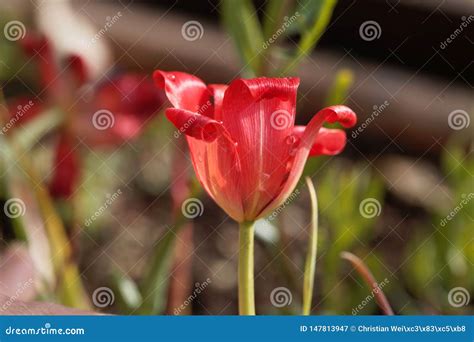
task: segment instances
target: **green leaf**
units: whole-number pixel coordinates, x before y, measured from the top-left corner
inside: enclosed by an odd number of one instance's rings
[[[308,248],[305,265],[304,274],[303,297],[303,315],[309,315],[311,310],[312,296],[313,294],[317,255],[318,229],[318,208],[316,192],[313,184],[311,178],[307,177],[306,179],[311,201],[311,227],[310,236],[308,240]]]
[[[224,25],[233,39],[239,53],[244,63],[244,69],[251,72],[255,76],[261,68],[261,53],[263,49],[263,36],[255,7],[251,0],[223,0],[221,3],[222,17]]]
[[[292,0],[269,0],[265,8],[263,18],[263,37],[267,40],[276,32],[281,25],[284,17],[292,6],[291,7]]]
[[[176,215],[175,220],[175,224],[167,230],[158,242],[154,249],[154,254],[147,274],[141,286],[143,299],[142,305],[137,311],[142,314],[161,314],[165,308],[167,297],[166,295],[169,283],[169,275],[172,264],[176,239],[179,232],[186,224],[188,219],[182,215],[180,210]],[[196,179],[193,179],[190,188],[190,198],[198,198],[202,190]]]
[[[308,55],[317,44],[329,23],[335,6],[337,4],[337,0],[322,0],[317,2],[317,7],[315,7],[314,19],[310,28],[304,32],[303,32],[295,54],[282,69],[280,73],[282,75],[288,75],[295,69],[302,59]]]
[[[0,178],[0,198],[2,205],[5,205],[7,200],[11,198],[15,197],[12,193],[12,189],[13,185],[12,176],[15,175],[12,165],[14,164],[10,151],[4,138],[0,135],[0,174],[2,175]],[[8,219],[9,224],[11,224],[15,235],[17,239],[22,241],[26,241],[26,233],[25,224],[23,219],[20,215],[19,217],[13,217]]]
[[[177,235],[180,227],[182,227],[182,223],[172,227],[167,230],[164,235],[155,246],[153,259],[151,262],[147,277],[144,281],[142,289],[143,299],[142,305],[140,306],[139,311],[142,314],[160,314],[164,310],[166,303],[166,294],[169,283],[169,272],[171,268],[173,253]]]
[[[265,40],[261,54],[261,63],[257,76],[270,76],[275,74],[276,69],[275,64],[280,64],[287,60],[288,56],[280,52],[278,55],[271,54],[278,45],[278,41],[288,35],[287,32],[295,23],[297,19],[297,15],[293,14],[291,16],[290,12],[294,10],[293,0],[269,0],[263,12],[263,36]],[[271,65],[273,68],[269,69]],[[275,59],[274,57],[280,57]]]
[[[61,302],[65,305],[85,309],[89,308],[89,303],[81,280],[80,273],[77,267],[72,261],[72,248],[62,221],[56,210],[47,190],[41,182],[39,177],[30,166],[26,159],[22,161],[22,168],[27,174],[32,183],[31,185],[35,194],[47,233],[50,246],[53,265],[56,273],[59,279],[58,291]]]
[[[126,311],[130,312],[130,313],[137,309],[141,305],[142,301],[142,296],[140,292],[137,284],[129,277],[125,274],[115,274],[113,278],[114,284],[118,294],[120,304],[124,306]]]
[[[31,237],[27,234],[33,226],[40,226],[45,233],[49,247],[49,256],[57,281],[57,292],[60,302],[65,305],[85,309],[89,308],[89,302],[82,284],[80,273],[76,265],[72,260],[72,248],[62,221],[55,209],[53,202],[42,182],[40,177],[32,166],[29,158],[23,150],[8,142],[3,141],[3,148],[7,151],[4,155],[9,165],[14,165],[18,181],[23,189],[27,189],[27,196],[20,196],[29,199],[27,211],[37,211],[36,215],[30,216],[31,212],[24,216],[24,220],[31,218],[29,226],[23,227],[29,244],[37,244],[36,241],[31,241]]]
[[[51,109],[37,115],[36,117],[27,123],[20,129],[15,128],[11,143],[23,150],[28,150],[32,147],[42,138],[61,124],[63,120],[63,115],[61,111],[57,109]]]

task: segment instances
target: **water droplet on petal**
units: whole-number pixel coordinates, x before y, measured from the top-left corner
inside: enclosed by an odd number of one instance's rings
[[[296,142],[297,138],[293,135],[290,135],[286,137],[285,141],[288,145],[292,145]]]
[[[298,149],[298,147],[297,149],[300,140],[301,139],[294,135],[289,135],[285,140],[285,141],[289,146],[289,152],[290,156],[291,156],[295,155]]]
[[[172,74],[173,75],[169,75],[169,79],[173,81],[175,80],[176,76]]]

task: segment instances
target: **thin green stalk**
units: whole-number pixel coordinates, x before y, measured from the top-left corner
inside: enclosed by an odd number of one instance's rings
[[[275,70],[270,70],[270,67],[272,56],[271,50],[277,45],[277,41],[284,35],[280,35],[270,44],[268,44],[269,39],[276,33],[283,23],[285,15],[289,15],[289,11],[294,8],[294,0],[270,0],[267,4],[264,10],[265,14],[263,18],[263,36],[265,40],[266,49],[265,47],[261,53],[261,59],[260,68],[257,73],[257,76],[269,76],[274,74]]]
[[[308,176],[306,180],[311,200],[311,212],[312,212],[310,237],[308,243],[308,250],[305,264],[303,290],[303,315],[310,315],[313,291],[314,287],[314,280],[316,267],[318,232],[318,209],[316,192],[313,184],[310,178]]]
[[[238,276],[239,310],[239,315],[255,315],[254,283],[254,222],[245,222],[240,224],[239,229],[239,253]]]
[[[261,60],[261,52],[263,48],[263,35],[255,6],[251,0],[223,0],[221,3],[221,11],[223,22],[229,34],[233,39],[236,47],[244,63],[244,70],[251,75],[255,75],[260,68]]]

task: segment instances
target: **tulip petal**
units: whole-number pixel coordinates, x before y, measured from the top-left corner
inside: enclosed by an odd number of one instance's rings
[[[213,98],[214,109],[214,113],[213,118],[216,120],[222,120],[222,105],[224,97],[225,92],[228,87],[227,85],[219,84],[212,84],[208,86],[209,91],[210,91]]]
[[[240,172],[240,164],[237,153],[236,147],[229,134],[221,123],[202,115],[192,112],[179,109],[171,108],[166,110],[166,116],[178,129],[181,133],[186,135],[188,142],[194,168],[200,182],[212,198],[233,218],[239,221],[243,220],[243,213],[238,182],[235,182]]]
[[[232,82],[225,92],[222,108],[222,120],[224,125],[238,145],[238,152],[242,168],[240,179],[241,191],[246,219],[253,219],[275,195],[286,178],[287,172],[287,161],[290,157],[290,151],[294,148],[292,140],[287,138],[292,134],[294,123],[296,104],[296,92],[300,80],[296,78],[283,78],[279,79],[265,78],[258,78],[247,80],[242,79]]]
[[[306,127],[303,133],[296,153],[289,172],[287,180],[283,185],[279,195],[271,201],[259,215],[259,217],[263,217],[282,204],[295,188],[301,176],[306,161],[324,122],[335,123],[333,122],[338,122],[345,127],[350,127],[356,124],[356,114],[349,108],[345,106],[332,106],[323,109],[315,115]]]
[[[39,76],[42,88],[47,91],[50,97],[55,98],[53,97],[59,98],[61,93],[60,76],[60,72],[54,57],[53,48],[52,44],[43,35],[27,34],[24,38],[20,40],[20,44],[25,54],[32,58],[39,68]]]
[[[165,113],[167,117],[181,133],[199,140],[203,140],[209,142],[214,141],[220,133],[224,131],[222,124],[206,116],[182,109],[172,108],[168,108]]]
[[[278,98],[283,101],[291,101],[296,95],[297,86],[298,87],[300,82],[299,78],[294,77],[282,78],[273,78],[259,77],[261,78],[247,79],[239,79],[234,81],[229,87],[244,86],[249,91],[254,100],[259,100],[267,98]],[[229,93],[228,97],[231,97],[231,93]],[[239,89],[238,87],[232,90]]]
[[[94,91],[94,96],[90,102],[81,103],[81,108],[85,108],[75,120],[75,132],[85,144],[92,148],[117,146],[139,135],[154,116],[158,114],[165,100],[162,92],[157,89],[150,78],[146,75],[135,73],[120,74],[97,85]],[[104,129],[99,131],[96,126],[103,124]],[[111,124],[106,127],[107,123]]]
[[[338,129],[330,129],[321,127],[317,135],[309,153],[310,157],[322,155],[336,155],[343,151],[346,144],[346,134],[344,130]],[[306,127],[304,126],[295,126],[294,135],[299,138],[302,136]]]
[[[244,212],[242,202],[240,186],[238,181],[241,169],[239,157],[234,143],[225,135],[219,134],[215,140],[211,142],[196,139],[188,136],[187,138],[194,168],[197,176],[203,187],[219,206],[231,217],[238,222],[244,221]]]
[[[77,83],[78,86],[81,86],[85,84],[89,78],[89,74],[87,68],[87,66],[84,60],[81,56],[76,54],[71,54],[73,55],[68,56],[65,61],[66,67],[71,73]]]
[[[74,193],[76,189],[77,183],[80,177],[80,162],[76,145],[75,144],[74,138],[66,134],[62,134],[57,145],[52,178],[49,186],[49,190],[52,196],[56,198],[70,198]]]
[[[101,83],[94,93],[94,105],[98,108],[109,110],[114,113],[121,112],[135,118],[140,119],[143,121],[151,117],[160,110],[164,102],[164,95],[154,85],[151,79],[145,75],[137,73],[125,73]]]
[[[194,112],[211,117],[212,117],[213,109],[210,100],[210,93],[205,83],[195,76],[181,72],[165,72],[160,70],[156,70],[153,75],[154,80],[157,87],[164,89],[167,97],[174,107]]]

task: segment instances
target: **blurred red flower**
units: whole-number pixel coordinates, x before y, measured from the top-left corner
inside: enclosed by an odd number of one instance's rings
[[[66,134],[62,134],[58,142],[55,155],[53,175],[49,188],[50,194],[55,198],[69,198],[74,192],[80,176],[80,167],[79,154],[77,150],[78,147],[72,137]]]
[[[20,124],[28,121],[46,107],[59,106],[65,114],[66,119],[57,146],[53,173],[50,189],[52,195],[62,198],[68,198],[74,191],[79,177],[80,161],[78,148],[81,143],[91,148],[104,147],[116,147],[131,139],[137,137],[152,117],[158,113],[164,102],[163,95],[154,87],[153,82],[148,76],[136,73],[123,73],[112,77],[106,76],[95,85],[90,85],[88,92],[92,97],[87,99],[81,88],[88,82],[90,77],[86,65],[80,56],[70,55],[60,61],[56,57],[50,42],[42,36],[28,35],[21,41],[24,52],[36,62],[39,72],[39,79],[42,90],[40,94],[46,94],[46,103],[42,105],[35,103],[34,109],[21,116]],[[15,107],[11,107],[11,117],[18,116]]]
[[[166,110],[167,117],[187,138],[195,171],[202,185],[213,199],[237,222],[252,221],[265,216],[282,204],[294,189],[301,175],[308,156],[314,156],[322,154],[333,155],[342,151],[346,142],[345,132],[337,129],[327,129],[322,127],[324,122],[339,122],[345,127],[352,127],[356,122],[356,114],[346,106],[332,106],[324,109],[316,114],[306,127],[294,125],[296,106],[296,94],[299,83],[299,78],[269,78],[239,79],[234,81],[229,85],[206,85],[195,76],[180,72],[165,72],[157,70],[154,74],[154,80],[158,87],[164,88],[167,96],[174,107]]]

